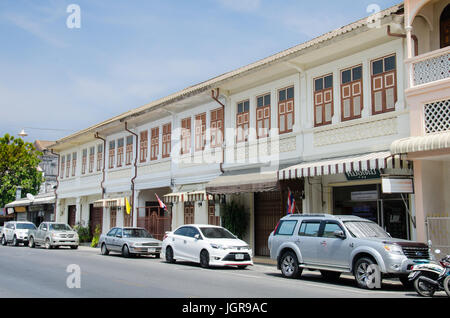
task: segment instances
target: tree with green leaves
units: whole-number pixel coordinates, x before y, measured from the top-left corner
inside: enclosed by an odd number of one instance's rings
[[[21,138],[15,138],[6,133],[0,140],[0,207],[4,207],[8,203],[14,201],[16,196],[16,191],[19,186],[22,188],[22,197],[25,197],[28,192],[34,195],[38,193],[41,184],[43,180],[42,172],[38,171],[39,158],[42,154],[36,150],[33,144],[28,142],[24,142]]]
[[[249,214],[245,212],[245,207],[241,204],[237,203],[233,201],[225,205],[221,215],[223,227],[227,229],[238,237],[242,239],[246,233],[249,223]]]

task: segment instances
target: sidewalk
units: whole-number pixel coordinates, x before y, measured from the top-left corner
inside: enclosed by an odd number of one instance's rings
[[[256,264],[263,265],[267,265],[276,266],[277,264],[276,260],[274,260],[269,257],[258,256],[254,256],[253,259],[253,263]]]

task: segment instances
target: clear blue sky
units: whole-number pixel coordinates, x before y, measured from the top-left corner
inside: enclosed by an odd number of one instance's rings
[[[278,0],[44,0],[0,0],[0,135],[7,133],[15,135],[24,127],[28,133],[27,142],[37,139],[54,140],[187,87],[253,62],[370,15],[366,8],[375,2],[382,10],[398,3],[399,0],[356,1],[352,0],[328,1]],[[81,29],[70,29],[65,25],[69,15],[66,11],[69,4],[78,4],[81,10]],[[55,130],[42,130],[34,128],[46,128]]]

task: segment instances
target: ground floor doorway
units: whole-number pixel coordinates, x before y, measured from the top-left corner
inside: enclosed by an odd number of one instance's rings
[[[368,184],[364,185],[357,185],[333,187],[332,191],[333,199],[333,214],[340,215],[354,215],[374,221],[382,227],[393,237],[403,239],[410,239],[410,230],[409,226],[410,222],[408,211],[409,208],[407,199],[404,200],[400,194],[383,194],[381,190],[381,184]]]

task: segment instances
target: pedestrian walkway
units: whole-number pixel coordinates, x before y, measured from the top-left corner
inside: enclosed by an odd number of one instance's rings
[[[253,259],[254,264],[267,265],[271,265],[276,266],[277,264],[276,260],[274,260],[269,257],[259,256],[254,256]]]

